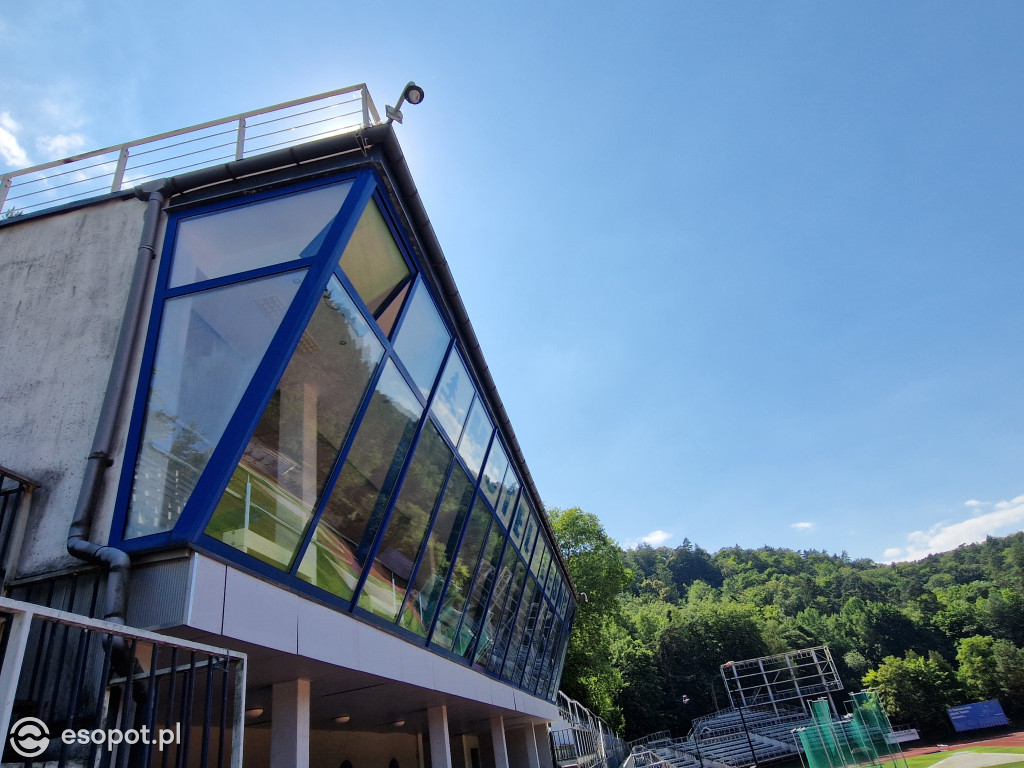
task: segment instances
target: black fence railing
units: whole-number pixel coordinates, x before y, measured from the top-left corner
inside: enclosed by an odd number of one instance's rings
[[[75,766],[163,768],[193,766],[225,768],[241,765],[245,680],[245,654],[197,644],[0,597],[0,653],[0,733],[11,734],[4,744],[2,762],[30,766]]]
[[[39,484],[0,465],[0,583],[5,583],[16,567],[25,525],[28,504],[32,493]]]

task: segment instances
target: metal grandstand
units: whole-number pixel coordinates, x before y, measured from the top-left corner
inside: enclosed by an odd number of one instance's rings
[[[730,703],[730,708],[694,719],[688,736],[674,738],[666,731],[651,734],[629,743],[631,752],[624,768],[745,768],[795,758],[805,751],[797,732],[812,725],[812,713],[831,712],[840,730],[845,719],[839,717],[831,695],[843,688],[828,647],[820,646],[776,655],[723,664],[720,669]]]

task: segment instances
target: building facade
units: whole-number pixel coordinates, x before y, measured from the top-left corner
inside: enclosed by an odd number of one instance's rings
[[[546,725],[557,717],[556,696],[577,600],[539,497],[390,124],[370,120],[348,131],[8,218],[0,226],[0,353],[0,465],[38,482],[8,594],[247,654],[245,765],[539,766],[551,764]],[[61,584],[84,569],[103,591],[87,608]]]

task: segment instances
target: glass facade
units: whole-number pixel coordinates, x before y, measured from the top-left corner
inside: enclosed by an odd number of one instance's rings
[[[140,551],[184,541],[547,699],[555,698],[574,607],[567,577],[486,399],[425,274],[405,241],[372,171],[363,171],[346,180],[257,195],[251,200],[174,213],[170,221],[129,448],[138,458],[124,474],[115,539],[125,549]]]

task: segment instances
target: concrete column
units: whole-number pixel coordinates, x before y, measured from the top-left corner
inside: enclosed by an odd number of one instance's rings
[[[492,717],[490,720],[490,726],[494,757],[494,762],[495,768],[510,768],[503,721],[503,717]]]
[[[538,746],[535,731],[532,725],[527,724],[524,729],[524,733],[526,744],[526,749],[528,768],[540,768],[540,760],[538,752]]]
[[[272,699],[271,757],[270,764],[276,768],[309,768],[310,712],[310,681],[303,679],[273,685]]]
[[[534,730],[541,768],[554,768],[549,735],[547,724],[534,725]]]
[[[432,768],[452,768],[451,751],[446,706],[438,706],[427,709],[430,748]]]
[[[417,764],[418,768],[425,768],[424,742],[422,733],[416,733]]]

